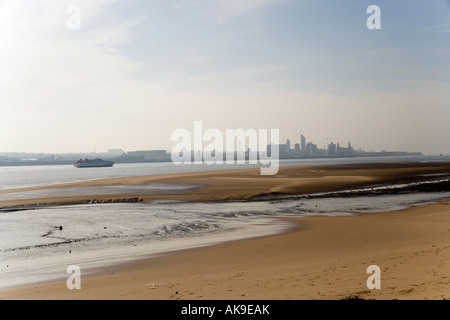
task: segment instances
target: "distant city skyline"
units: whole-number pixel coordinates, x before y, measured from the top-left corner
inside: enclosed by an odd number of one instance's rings
[[[345,143],[341,143],[341,141],[330,138],[324,138],[326,141],[324,146],[313,141],[308,140],[305,135],[301,134],[298,140],[288,138],[283,141],[279,141],[279,153],[282,154],[290,153],[299,155],[304,153],[308,150],[307,156],[322,156],[334,149],[334,152],[341,150],[341,152],[351,155],[349,152],[361,153],[372,152],[396,152],[419,153],[423,153],[419,150],[411,150],[401,149],[391,150],[384,148],[378,150],[368,149],[363,146],[356,146],[355,149],[350,140]],[[125,154],[130,155],[139,155],[144,153],[157,154],[161,157],[161,152],[166,152],[170,155],[172,151],[171,148],[158,149],[154,148],[131,150],[123,148],[111,148],[107,150],[101,150],[97,151],[96,149],[89,151],[75,151],[59,153],[33,152],[20,151],[6,152],[8,151],[0,152],[0,156],[15,154],[19,155],[24,154],[51,156],[84,154],[84,155],[93,154],[116,156],[120,156]],[[247,140],[245,145],[241,145],[237,143],[234,144],[234,150],[223,150],[227,152],[246,151],[251,150]],[[192,148],[192,152],[196,152],[201,151],[207,146],[209,142],[203,142],[202,149],[197,150]],[[320,152],[316,154],[311,154],[311,149]],[[264,151],[271,148],[267,144],[267,149],[261,150]],[[259,150],[254,150],[252,151],[256,152]]]
[[[377,149],[366,148],[363,146],[357,146],[354,149],[350,139],[345,143],[337,139],[330,137],[323,138],[324,143],[308,140],[305,135],[301,134],[297,140],[292,138],[280,139],[279,144],[278,144],[281,148],[285,148],[295,150],[297,149],[303,151],[308,147],[312,146],[318,150],[327,150],[332,145],[337,148],[346,148],[344,147],[351,148],[356,151],[365,152],[376,152],[397,151],[417,153],[424,153],[419,150],[408,150],[404,148],[394,149],[383,148]],[[163,151],[171,152],[172,147],[166,148],[144,148],[138,149],[114,148],[109,148],[106,150],[98,150],[95,146],[93,150],[60,152],[32,152],[15,150],[17,151],[0,151],[0,155],[11,154],[41,154],[45,155],[78,154],[109,154],[120,155],[124,153],[132,153],[144,151]],[[247,140],[245,146],[241,146],[236,143],[234,145],[234,151],[245,150],[249,148]],[[203,142],[202,147],[203,148],[207,146],[210,142]],[[192,151],[200,151],[204,149],[198,150],[192,149]],[[224,151],[233,151],[224,149]]]
[[[281,141],[299,141],[301,132],[321,148],[327,144],[327,138],[371,150],[404,150],[429,154],[449,154],[450,84],[450,2],[446,0],[426,1],[396,0],[359,1],[307,0],[156,0],[152,1],[84,0],[3,0],[0,5],[0,151],[15,152],[56,153],[103,151],[115,148],[131,150],[171,149],[175,143],[171,141],[171,133],[178,128],[191,128],[193,121],[201,119],[206,127],[220,130],[258,128],[279,129]],[[381,29],[370,30],[366,23],[370,4],[381,8]]]

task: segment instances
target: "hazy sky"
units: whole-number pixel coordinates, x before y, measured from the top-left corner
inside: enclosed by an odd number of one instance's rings
[[[0,0],[0,151],[16,151],[57,153],[64,152],[105,151],[110,148],[122,148],[128,151],[146,149],[171,149],[176,143],[171,141],[171,133],[178,128],[193,130],[194,120],[202,120],[204,128],[233,129],[280,129],[280,140],[291,139],[291,145],[299,141],[300,131],[311,141],[324,148],[327,136],[346,145],[350,139],[354,147],[377,151],[382,149],[445,153],[450,151],[450,1],[446,0],[240,0],[81,0]],[[378,5],[381,10],[381,30],[369,30],[366,25],[368,5]],[[74,11],[66,11],[72,4],[80,9],[80,29],[69,29],[66,22],[74,22]]]

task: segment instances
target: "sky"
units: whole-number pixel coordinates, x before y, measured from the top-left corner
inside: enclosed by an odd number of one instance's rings
[[[194,121],[202,121],[204,129],[279,129],[280,142],[290,139],[291,145],[300,142],[300,134],[323,149],[328,140],[370,151],[416,151],[428,154],[450,153],[450,0],[244,0],[32,0],[0,0],[0,152],[37,152],[54,153],[104,151],[118,147],[127,151],[157,149],[169,150],[177,143],[171,140],[172,131],[183,128],[193,132]],[[373,14],[366,11],[371,4],[380,7],[380,29],[369,29],[366,22]]]

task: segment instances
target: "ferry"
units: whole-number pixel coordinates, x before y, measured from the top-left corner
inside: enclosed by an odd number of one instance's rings
[[[78,168],[97,167],[112,167],[114,163],[114,162],[109,161],[97,158],[93,159],[89,159],[85,158],[87,159],[81,159],[74,161],[73,165]]]

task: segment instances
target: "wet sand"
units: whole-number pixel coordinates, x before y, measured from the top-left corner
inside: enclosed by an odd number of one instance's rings
[[[420,175],[444,172],[450,172],[450,163],[377,163],[375,164],[363,164],[291,167],[281,167],[277,175],[271,176],[260,176],[260,169],[251,169],[184,173],[142,176],[96,180],[61,184],[57,185],[5,190],[0,190],[0,195],[5,196],[9,193],[24,191],[79,187],[134,185],[147,185],[153,183],[164,183],[194,185],[199,186],[188,192],[160,194],[132,194],[78,195],[59,197],[54,196],[35,199],[6,200],[0,201],[0,208],[52,204],[73,204],[97,202],[129,202],[157,200],[215,201],[241,199],[249,199],[271,195],[304,193],[337,190],[357,186],[370,184],[418,180]]]
[[[103,268],[95,275],[82,277],[82,290],[68,290],[64,280],[5,290],[0,291],[0,299],[204,299],[283,299],[343,299],[350,296],[356,296],[366,299],[450,299],[450,200],[436,204],[411,208],[397,212],[364,214],[352,217],[312,217],[295,220],[297,228],[285,234],[237,241],[209,247],[191,249],[164,256]],[[365,284],[369,275],[366,271],[369,265],[378,265],[381,270],[381,289],[369,290]]]

